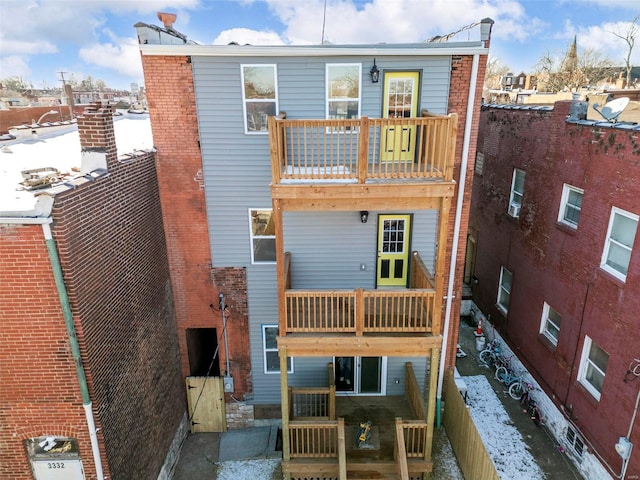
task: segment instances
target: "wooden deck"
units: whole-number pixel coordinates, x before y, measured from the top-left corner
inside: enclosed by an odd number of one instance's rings
[[[336,396],[336,417],[344,418],[347,462],[369,462],[394,461],[395,429],[395,419],[400,416],[403,420],[416,420],[408,401],[404,396],[371,397],[367,396]],[[368,421],[372,421],[373,431],[371,444],[372,448],[358,448],[357,441],[357,434],[359,423]]]

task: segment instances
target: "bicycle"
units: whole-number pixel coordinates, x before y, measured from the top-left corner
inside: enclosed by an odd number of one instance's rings
[[[521,382],[521,376],[512,372],[505,366],[501,366],[496,369],[494,377],[495,379],[500,381],[509,388],[513,385]],[[510,392],[510,396],[515,399],[521,398],[520,397],[514,398]]]
[[[523,413],[528,413],[531,419],[536,426],[542,426],[543,421],[542,415],[535,400],[530,396],[530,391],[536,388],[532,384],[528,383],[526,385],[526,391],[522,395],[520,399],[520,403],[523,408]]]
[[[493,366],[496,364],[497,360],[500,355],[501,349],[497,339],[491,340],[479,354],[479,360],[486,366]]]
[[[530,383],[525,381],[521,377],[517,381],[509,386],[509,394],[514,400],[519,400],[521,404],[526,403],[530,397],[530,391],[535,389],[534,385]]]

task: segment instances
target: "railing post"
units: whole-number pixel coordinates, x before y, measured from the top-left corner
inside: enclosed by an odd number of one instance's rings
[[[360,118],[358,152],[358,183],[364,184],[367,178],[369,151],[369,121],[368,117],[364,116]]]
[[[395,423],[396,440],[395,445],[395,454],[399,477],[402,480],[409,480],[407,457],[406,448],[404,438],[404,433],[403,422],[401,418],[396,418]]]
[[[336,389],[335,384],[331,384],[329,387],[329,420],[335,420],[336,414]]]
[[[273,184],[279,184],[280,182],[282,169],[281,160],[281,154],[280,150],[282,145],[281,140],[280,130],[275,116],[268,116],[267,123],[269,134],[269,140],[272,171],[272,178]]]
[[[364,293],[363,289],[359,288],[355,290],[356,299],[356,303],[355,314],[356,312],[355,321],[355,332],[356,336],[362,336],[364,331],[365,305],[364,297]]]
[[[449,115],[448,130],[448,137],[446,142],[447,148],[447,155],[448,155],[445,172],[445,181],[451,181],[453,177],[455,158],[456,141],[458,125],[458,115],[454,113]],[[461,172],[460,175],[466,175],[466,172]]]
[[[345,434],[344,419],[340,418],[337,425],[338,437],[338,452],[339,474],[339,480],[347,480],[346,449]]]

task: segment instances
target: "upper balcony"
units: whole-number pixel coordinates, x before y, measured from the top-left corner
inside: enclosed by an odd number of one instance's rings
[[[326,197],[329,191],[336,198],[360,198],[365,195],[375,198],[396,197],[444,197],[453,195],[453,169],[458,119],[456,114],[442,115],[424,114],[427,116],[412,118],[367,118],[336,120],[293,120],[270,117],[268,121],[272,170],[272,198],[277,199],[295,199],[299,201]],[[402,183],[402,190],[396,187]]]

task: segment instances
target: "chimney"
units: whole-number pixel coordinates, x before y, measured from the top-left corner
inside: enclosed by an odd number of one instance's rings
[[[158,19],[163,23],[164,27],[169,29],[173,29],[173,25],[175,22],[177,18],[177,14],[162,12],[158,12],[157,15]]]
[[[81,116],[77,117],[77,122],[81,147],[81,173],[85,174],[100,169],[108,170],[108,166],[110,162],[115,162],[117,158],[117,148],[115,140],[113,117],[113,106],[105,102],[98,101],[91,104]]]

